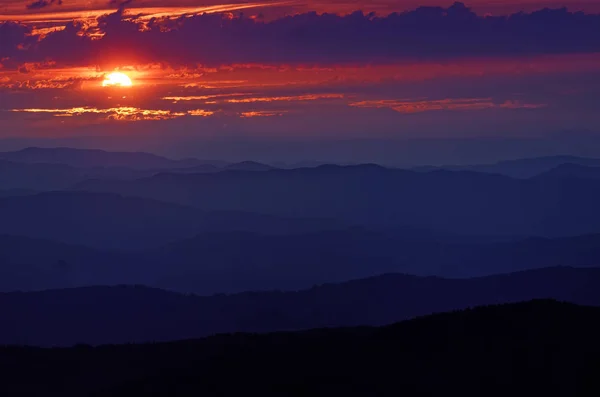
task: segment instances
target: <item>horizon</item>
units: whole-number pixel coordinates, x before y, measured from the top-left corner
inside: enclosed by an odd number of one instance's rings
[[[68,150],[66,151],[97,152],[120,154],[124,155],[131,154],[146,154],[156,156],[175,161],[194,160],[207,163],[221,163],[224,165],[233,165],[247,163],[262,164],[271,166],[275,168],[282,167],[300,168],[307,167],[311,168],[331,165],[344,166],[354,166],[375,165],[392,168],[415,169],[431,167],[475,166],[496,165],[504,163],[533,161],[540,160],[549,160],[553,159],[563,161],[567,159],[572,160],[600,160],[600,156],[594,157],[578,156],[570,154],[557,154],[527,157],[506,158],[502,158],[498,160],[482,163],[463,163],[431,164],[427,163],[402,165],[373,162],[340,162],[321,160],[301,160],[288,162],[278,161],[263,161],[251,159],[247,159],[239,161],[231,160],[226,160],[222,158],[172,157],[158,153],[146,151],[110,150],[98,148],[84,147],[52,146],[26,146],[12,150],[0,151],[0,155],[5,154],[29,152],[57,151]]]
[[[315,145],[322,147],[305,156],[295,154],[296,150],[304,145],[315,146],[304,142],[287,142],[278,147],[272,142],[245,144],[240,145],[254,146],[259,154],[249,155],[218,144],[207,149],[207,143],[201,148],[188,149],[184,152],[155,146],[145,147],[137,144],[125,145],[120,142],[116,144],[99,139],[106,144],[74,144],[73,139],[59,140],[0,140],[0,152],[13,152],[31,148],[50,149],[100,150],[108,152],[138,153],[148,153],[176,160],[193,159],[234,163],[249,161],[271,165],[326,164],[354,165],[371,163],[396,168],[408,168],[430,166],[461,166],[491,164],[507,161],[553,157],[600,158],[600,135],[596,144],[596,137],[585,136],[582,141],[569,147],[561,140],[545,146],[529,141],[513,141],[482,139],[461,140],[469,147],[462,149],[457,156],[456,140],[379,141],[363,140],[326,142],[329,150],[323,149],[323,142]],[[355,147],[364,147],[372,145],[370,152],[376,154],[356,155]],[[423,149],[425,153],[414,153],[414,147]]]

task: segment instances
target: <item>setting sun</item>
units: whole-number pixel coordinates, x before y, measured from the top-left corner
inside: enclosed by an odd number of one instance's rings
[[[116,86],[121,87],[128,87],[132,86],[132,82],[130,78],[126,74],[118,72],[114,72],[105,76],[105,78],[102,83],[103,88],[104,87]]]

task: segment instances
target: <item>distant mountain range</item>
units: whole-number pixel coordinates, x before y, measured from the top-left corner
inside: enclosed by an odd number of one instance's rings
[[[80,168],[69,165],[57,163],[24,163],[2,160],[0,160],[0,186],[4,191],[9,190],[17,191],[20,190],[32,190],[37,191],[60,190],[67,189],[71,187],[75,184],[89,179],[100,178],[123,180],[128,180],[151,176],[157,173],[157,171],[147,170],[138,170],[130,168],[120,167],[90,167]]]
[[[49,167],[54,170],[67,170],[66,166],[100,173],[112,171],[115,177],[119,171],[135,175],[133,171],[138,171],[137,175],[141,176],[145,175],[141,171],[152,171],[157,172],[161,170],[205,172],[228,170],[262,171],[277,168],[273,166],[252,161],[246,161],[235,163],[216,160],[203,160],[192,158],[175,160],[153,154],[141,152],[113,152],[95,149],[51,148],[44,148],[30,147],[18,151],[6,152],[0,152],[0,166],[14,165],[14,163],[50,166],[63,166],[62,168]],[[1,167],[0,171],[4,171]]]
[[[127,181],[151,177],[164,172],[180,174],[215,173],[226,171],[267,171],[279,169],[295,170],[299,169],[288,166],[275,167],[271,165],[250,161],[231,163],[220,161],[192,159],[174,160],[148,153],[138,152],[111,152],[93,149],[49,148],[29,148],[12,152],[0,152],[0,191],[21,190],[45,191],[68,189],[87,180],[108,180]],[[529,178],[550,172],[564,165],[581,166],[579,172],[585,172],[583,167],[600,167],[600,159],[573,157],[575,156],[553,156],[536,158],[513,160],[490,164],[458,166],[424,167],[416,167],[412,171],[427,172],[443,170],[450,171],[466,171],[501,175],[517,178]],[[330,168],[331,165],[316,163],[305,168]],[[369,165],[346,166],[347,168],[366,167]]]
[[[595,166],[593,167],[570,163],[565,163],[540,174],[534,178],[541,179],[571,178],[580,179],[589,179],[596,180],[600,179],[600,166]]]
[[[0,181],[9,174],[2,174],[2,166],[15,175],[14,182],[60,191],[41,192],[22,186],[0,185],[0,231],[4,252],[0,252],[0,291],[86,286],[101,281],[106,284],[139,283],[181,291],[205,294],[270,289],[299,289],[323,282],[338,282],[392,272],[451,277],[468,277],[551,266],[600,266],[600,213],[597,209],[600,198],[599,168],[567,163],[525,180],[481,172],[436,170],[428,172],[391,169],[372,164],[353,166],[325,165],[313,168],[279,169],[253,162],[226,165],[182,163],[152,155],[91,151],[88,162],[85,151],[70,149],[30,149],[7,155],[11,160],[0,160]],[[36,161],[70,161],[72,165],[41,163]],[[168,172],[149,167],[169,166]],[[130,174],[124,180],[121,169]],[[110,177],[113,171],[121,177]]]
[[[448,279],[391,274],[339,284],[328,284],[296,292],[253,292],[205,297],[186,295],[138,286],[92,287],[25,293],[0,293],[0,322],[8,326],[0,327],[0,344],[57,345],[119,343],[185,339],[218,333],[241,332],[260,332],[328,327],[371,325],[382,325],[418,316],[481,305],[521,301],[537,298],[550,298],[581,304],[600,306],[600,268],[581,269],[569,268],[548,268],[538,270],[470,279]]]
[[[415,167],[413,170],[420,171],[432,171],[442,169],[452,171],[468,171],[479,172],[503,175],[516,178],[530,178],[565,164],[572,164],[589,167],[600,167],[600,159],[571,156],[545,156],[547,157],[528,158],[513,160],[508,160],[490,164],[464,165],[426,166]]]
[[[148,153],[140,152],[112,152],[95,149],[76,149],[63,147],[59,148],[44,148],[30,147],[18,151],[8,152],[0,152],[0,159],[22,163],[62,164],[80,168],[105,167],[122,167],[134,169],[159,169],[193,167],[205,164],[211,164],[217,166],[221,166],[228,163],[217,161],[205,161],[194,159],[174,160]]]
[[[198,209],[149,199],[126,197],[108,193],[70,192],[63,191],[0,198],[0,233],[55,240],[66,243],[86,245],[99,248],[131,251],[158,246],[173,241],[194,236],[204,232],[219,232],[242,231],[264,233],[302,233],[321,230],[338,229],[342,224],[334,220],[306,218],[302,219],[289,219],[236,211],[205,212]]]
[[[291,235],[269,236],[246,233],[203,234],[195,238],[174,243],[151,252],[149,263],[157,263],[152,267],[166,269],[153,285],[181,291],[210,292],[237,292],[245,290],[297,289],[324,282],[336,282],[391,272],[452,277],[469,277],[552,266],[600,266],[600,234],[558,239],[529,239],[518,241],[479,243],[454,243],[357,230]]]
[[[196,207],[206,211],[223,210],[235,210],[298,218],[309,217],[331,217],[347,223],[379,228],[398,226],[432,231],[436,233],[466,235],[543,236],[554,237],[600,232],[600,211],[596,211],[600,198],[600,180],[592,178],[539,177],[522,180],[499,175],[465,171],[447,171],[419,172],[389,169],[375,165],[331,166],[289,170],[278,169],[261,172],[233,171],[203,174],[182,174],[164,173],[134,181],[90,180],[76,185],[75,190],[116,193],[121,195],[142,197]]]
[[[16,188],[18,189],[10,189],[0,190],[0,198],[7,197],[14,197],[32,195],[39,193],[38,191],[30,189],[20,189]]]
[[[55,164],[66,165],[76,168],[91,169],[98,172],[103,168],[111,168],[124,171],[151,171],[170,170],[174,172],[213,172],[223,170],[252,170],[261,171],[277,168],[284,169],[313,168],[330,163],[309,161],[290,164],[279,163],[275,164],[265,164],[253,161],[246,161],[235,163],[218,160],[204,160],[192,158],[176,160],[149,153],[139,152],[114,152],[95,149],[78,149],[62,147],[50,148],[29,147],[21,150],[9,152],[0,152],[0,159],[9,162],[31,164]],[[498,174],[516,178],[529,178],[550,170],[563,164],[573,164],[594,167],[600,166],[600,159],[563,155],[565,156],[550,156],[507,160],[489,164],[426,166],[413,167],[412,170],[419,171],[447,170],[452,171],[468,171]]]
[[[56,231],[54,239],[61,237],[69,241],[61,243],[50,241],[52,228],[23,230],[30,235],[46,233],[46,240],[6,235],[0,237],[0,291],[35,290],[96,285],[143,284],[177,291],[204,294],[278,289],[295,290],[326,282],[339,282],[393,272],[399,272],[425,276],[470,277],[554,266],[600,267],[600,234],[556,239],[535,238],[513,241],[481,242],[455,242],[357,229],[345,229],[296,233],[290,231],[268,234],[241,232],[222,232],[202,233],[193,238],[180,240],[153,248],[151,244],[172,236],[174,232],[161,229],[164,222],[146,223],[147,231],[128,226],[128,218],[114,224],[97,224],[97,228],[76,226],[80,233],[70,232],[72,227]],[[76,243],[83,240],[98,244],[138,247],[139,251],[90,248]],[[250,228],[255,220],[251,216],[246,227]],[[272,224],[274,229],[279,227],[275,219]],[[216,215],[217,227],[222,221]],[[208,221],[198,227],[210,225]],[[318,227],[307,223],[305,227]]]
[[[0,153],[0,190],[32,190],[37,191],[60,190],[68,189],[74,185],[89,179],[129,180],[153,176],[158,173],[168,171],[174,173],[210,173],[230,170],[261,171],[274,169],[274,167],[256,162],[248,161],[237,163],[230,163],[218,161],[206,161],[193,159],[173,160],[147,153],[113,152],[107,152],[99,150],[91,150],[60,148],[51,149],[33,148],[28,148],[20,151]]]

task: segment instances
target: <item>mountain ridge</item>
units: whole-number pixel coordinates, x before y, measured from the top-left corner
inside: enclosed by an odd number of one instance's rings
[[[600,231],[600,214],[596,210],[596,202],[600,201],[600,180],[569,178],[541,178],[521,179],[468,171],[455,172],[444,170],[422,173],[415,171],[383,168],[378,166],[329,166],[289,170],[279,169],[260,172],[238,171],[198,174],[159,173],[151,177],[129,181],[90,180],[74,186],[74,190],[82,190],[117,193],[126,196],[146,197],[196,207],[205,210],[237,210],[289,217],[331,217],[350,224],[357,224],[369,227],[391,227],[398,225],[420,229],[428,229],[439,233],[469,235],[535,235],[554,237],[592,233]]]
[[[420,277],[402,274],[387,274],[336,284],[328,283],[297,291],[261,291],[205,296],[178,293],[142,286],[87,287],[33,292],[0,293],[0,320],[11,327],[0,330],[0,344],[69,345],[78,343],[99,344],[173,340],[205,336],[217,333],[244,332],[262,332],[348,326],[377,326],[438,312],[457,310],[480,305],[513,302],[541,298],[550,298],[582,304],[600,306],[600,293],[596,287],[600,282],[600,268],[579,269],[569,267],[549,268],[470,279],[446,279],[438,277]]]

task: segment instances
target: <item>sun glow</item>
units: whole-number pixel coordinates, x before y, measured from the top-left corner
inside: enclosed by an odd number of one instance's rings
[[[118,72],[114,72],[105,76],[105,78],[102,83],[102,87],[128,87],[132,86],[132,82],[130,78],[126,74]]]

